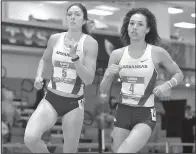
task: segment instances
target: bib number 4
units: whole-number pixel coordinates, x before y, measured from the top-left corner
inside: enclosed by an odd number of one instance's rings
[[[129,90],[129,92],[130,90],[133,95],[134,93],[134,84],[131,84]]]

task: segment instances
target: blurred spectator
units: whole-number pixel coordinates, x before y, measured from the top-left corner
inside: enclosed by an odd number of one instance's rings
[[[4,122],[5,126],[6,124],[9,130],[8,133],[8,140],[6,141],[10,142],[11,140],[11,136],[12,128],[16,121],[18,121],[20,119],[19,114],[16,109],[16,108],[13,104],[13,100],[15,96],[13,91],[5,87],[2,87],[2,122]]]
[[[7,137],[9,137],[9,129],[7,125],[2,121],[1,124],[2,133],[1,131],[2,137],[2,141],[4,144],[7,140]]]
[[[191,106],[187,105],[185,108],[185,115],[182,122],[182,126],[181,139],[182,143],[194,143],[194,140],[195,132],[194,128],[196,124],[196,120],[195,116],[193,116],[191,108]],[[193,147],[191,146],[183,146],[183,153],[192,153]]]
[[[118,103],[118,99],[116,97],[112,96],[111,96],[109,100],[109,108],[108,113],[105,118],[108,125],[108,126],[113,128],[115,114]]]
[[[112,96],[108,99],[104,100],[106,102],[103,104],[98,104],[95,106],[94,113],[94,118],[98,123],[98,125],[105,125],[100,127],[108,128],[112,128],[113,127],[114,117],[118,101],[114,96]],[[103,122],[103,124],[99,123],[102,122]]]
[[[116,97],[112,96],[109,98],[109,104],[111,111],[115,111],[118,104],[118,99]]]

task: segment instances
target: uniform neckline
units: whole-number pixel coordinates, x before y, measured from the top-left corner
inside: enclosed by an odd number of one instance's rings
[[[66,31],[63,35],[63,44],[65,48],[70,49],[70,48],[64,45],[64,41],[66,36],[68,33]],[[84,35],[84,34],[83,32],[77,43],[79,43]]]
[[[127,53],[130,58],[134,60],[140,60],[143,56],[144,58],[144,56],[148,50],[149,46],[148,42],[146,45],[146,47],[143,54],[138,58],[133,58],[129,53],[129,46],[127,46]]]

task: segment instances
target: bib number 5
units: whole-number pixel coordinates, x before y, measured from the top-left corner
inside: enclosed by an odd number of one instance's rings
[[[67,75],[67,70],[68,69],[64,68],[62,70],[62,76],[64,79]]]

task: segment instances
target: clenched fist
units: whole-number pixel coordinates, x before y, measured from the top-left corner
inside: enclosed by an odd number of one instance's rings
[[[164,82],[163,84],[156,86],[153,90],[153,94],[154,92],[155,96],[159,97],[163,97],[165,94],[165,93],[169,92],[169,91],[171,88],[167,82]]]
[[[37,76],[34,83],[34,87],[38,90],[42,89],[43,85],[43,78],[41,76]]]
[[[69,53],[72,58],[74,58],[76,56],[76,52],[78,44],[78,42],[76,42],[73,38],[69,38],[67,37],[64,41],[65,46],[69,47],[70,49],[70,53]]]

